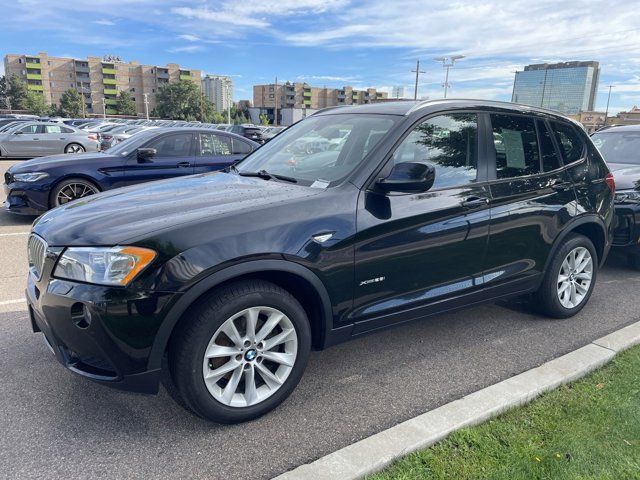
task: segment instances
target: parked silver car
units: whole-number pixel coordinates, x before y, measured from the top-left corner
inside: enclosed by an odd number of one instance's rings
[[[23,122],[6,131],[0,132],[0,156],[7,157],[21,157],[30,158],[56,154],[90,152],[99,150],[99,144],[97,134],[89,133],[60,123],[46,122]]]

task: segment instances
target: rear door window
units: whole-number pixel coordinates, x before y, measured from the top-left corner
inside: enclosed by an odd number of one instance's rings
[[[511,178],[537,174],[541,172],[539,149],[534,119],[522,116],[513,115],[491,114],[493,140],[496,156],[496,173],[498,179]]]
[[[551,135],[544,121],[538,121],[536,122],[538,129],[538,135],[540,146],[540,151],[544,172],[549,172],[560,168],[562,164],[552,140]]]
[[[577,161],[583,158],[585,147],[584,141],[582,140],[581,136],[573,126],[558,122],[552,122],[552,128],[554,131],[557,141],[562,153],[565,164],[569,164]]]
[[[200,133],[200,146],[199,155],[204,157],[209,156],[222,156],[231,155],[231,142],[229,137],[222,135],[217,135],[213,133]]]
[[[62,128],[59,126],[55,125],[46,125],[45,128],[45,133],[50,134],[58,134],[62,133]]]

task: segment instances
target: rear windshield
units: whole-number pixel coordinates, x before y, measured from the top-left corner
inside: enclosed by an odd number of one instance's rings
[[[640,131],[627,131],[625,132],[605,131],[600,133],[596,133],[591,137],[594,144],[599,150],[606,162],[611,163],[616,163],[640,165]]]

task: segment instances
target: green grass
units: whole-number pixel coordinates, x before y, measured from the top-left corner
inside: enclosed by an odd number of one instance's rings
[[[428,449],[410,455],[396,462],[385,470],[366,478],[370,480],[459,479],[608,479],[615,480],[640,479],[640,347],[636,347],[615,358],[611,363],[582,379],[544,395],[529,405],[512,410],[479,426],[460,430]]]

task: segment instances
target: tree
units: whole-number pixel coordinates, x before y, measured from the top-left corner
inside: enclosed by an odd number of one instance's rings
[[[265,114],[260,114],[259,117],[261,125],[266,126],[270,124],[269,120]]]
[[[83,106],[84,100],[78,91],[74,89],[68,89],[61,95],[59,108],[57,111],[60,116],[75,118],[81,117],[83,113]]]
[[[49,114],[51,109],[46,103],[43,94],[38,93],[34,92],[28,92],[24,105],[23,109],[28,111],[28,113],[35,115],[41,116]]]
[[[8,108],[7,99],[7,81],[6,76],[2,75],[4,76],[0,76],[0,108]]]
[[[136,116],[137,114],[137,110],[136,105],[130,93],[125,91],[121,91],[118,96],[116,102],[116,109],[119,115]]]
[[[27,96],[29,91],[25,82],[15,75],[12,75],[8,80],[6,87],[6,98],[9,100],[11,109],[16,110],[22,110],[26,109]]]
[[[156,106],[152,115],[163,118],[177,120],[193,121],[205,117],[208,110],[201,93],[194,82],[188,80],[184,80],[176,83],[168,83],[160,87],[156,96]]]

